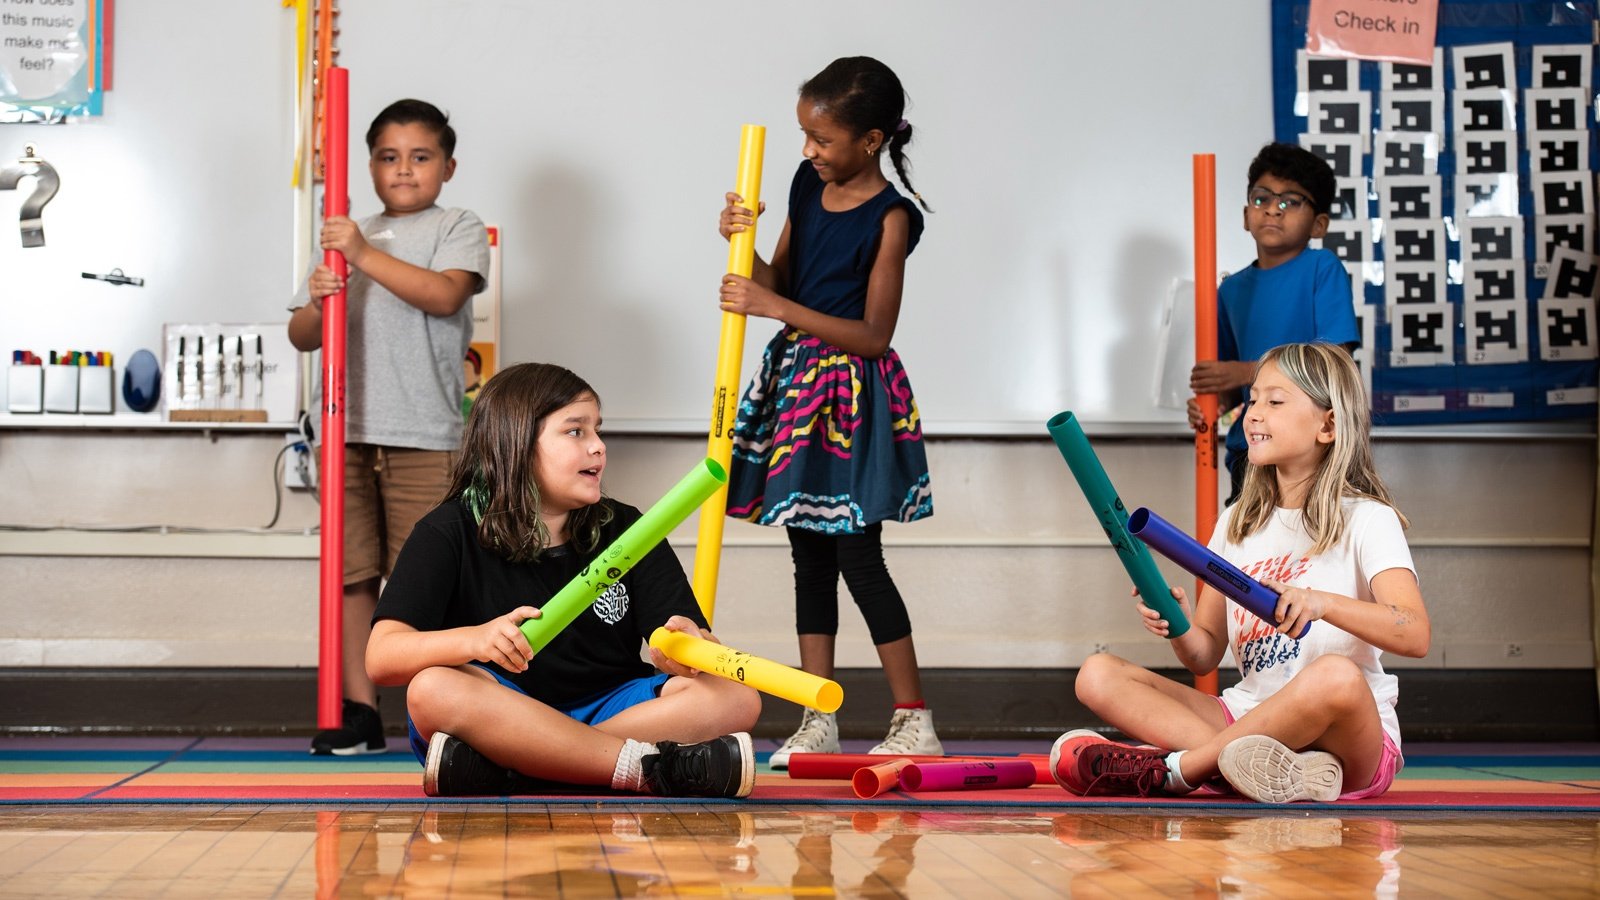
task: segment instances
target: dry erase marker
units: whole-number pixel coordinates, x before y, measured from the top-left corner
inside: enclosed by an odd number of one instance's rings
[[[257,357],[256,370],[258,379],[257,398],[264,396],[264,362],[262,341],[262,337],[258,334],[256,337],[256,349]]]
[[[244,346],[242,335],[236,337],[236,357],[235,362],[236,394],[241,401],[244,396],[244,364],[243,360]]]
[[[177,355],[177,393],[180,400],[184,398],[185,392],[184,372],[185,364],[185,338],[180,336]]]

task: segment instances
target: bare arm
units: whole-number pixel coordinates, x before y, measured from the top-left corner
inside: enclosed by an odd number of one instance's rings
[[[441,317],[453,315],[462,308],[478,287],[477,273],[454,269],[438,272],[405,262],[371,246],[361,234],[357,225],[347,217],[330,217],[324,224],[321,237],[322,248],[341,251],[350,267],[361,272],[408,304],[430,315]],[[335,290],[345,286],[335,281]]]
[[[1213,671],[1221,660],[1227,645],[1227,636],[1224,598],[1210,586],[1202,586],[1198,608],[1192,610],[1183,587],[1173,586],[1170,591],[1179,606],[1189,618],[1191,627],[1182,635],[1168,641],[1179,662],[1192,673],[1201,674]],[[1138,606],[1147,630],[1164,638],[1170,633],[1169,623],[1141,600]]]
[[[877,253],[869,275],[864,316],[859,320],[825,315],[763,287],[756,282],[730,275],[725,277],[721,297],[721,306],[725,310],[777,319],[855,355],[874,360],[888,351],[896,326],[901,304],[905,261],[910,233],[909,215],[898,206],[884,217]],[[786,251],[787,226],[782,248]]]
[[[423,669],[436,666],[453,667],[476,661],[494,663],[511,672],[525,672],[532,655],[530,645],[518,626],[525,620],[540,616],[536,608],[525,606],[478,626],[456,628],[437,631],[420,631],[407,624],[391,619],[382,619],[373,626],[366,653],[366,666],[369,677],[378,685],[404,685]]]
[[[321,348],[322,342],[322,329],[323,321],[320,298],[313,298],[310,302],[293,310],[288,326],[288,335],[293,347],[303,352],[310,352]]]
[[[1391,568],[1378,573],[1371,581],[1374,602],[1368,602],[1328,592],[1295,587],[1269,580],[1265,585],[1281,593],[1276,613],[1286,633],[1297,633],[1304,624],[1319,618],[1382,650],[1417,659],[1425,656],[1431,643],[1431,625],[1415,576],[1405,568]]]
[[[790,222],[786,219],[770,264],[762,259],[758,253],[753,254],[752,281],[768,290],[783,295],[787,289]],[[749,208],[739,205],[744,201],[740,195],[731,192],[725,195],[726,204],[719,220],[719,233],[726,239],[731,239],[733,234],[743,232],[755,225],[756,217]],[[765,204],[761,203],[761,211],[765,211]]]

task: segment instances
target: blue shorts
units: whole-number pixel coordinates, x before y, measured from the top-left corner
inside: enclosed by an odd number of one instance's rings
[[[634,706],[659,697],[662,687],[671,676],[664,673],[628,680],[617,686],[564,706],[552,707],[577,721],[592,726],[605,721]],[[419,763],[425,764],[428,742],[423,739],[408,714],[407,725],[411,748]],[[478,663],[471,663],[491,674],[502,686],[527,696],[522,689],[489,667]]]

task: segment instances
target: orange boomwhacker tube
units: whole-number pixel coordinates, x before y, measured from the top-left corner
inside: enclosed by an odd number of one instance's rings
[[[1197,362],[1217,360],[1216,190],[1215,185],[1215,155],[1197,154],[1193,156],[1194,182],[1195,280],[1195,358]],[[1196,519],[1195,536],[1203,546],[1210,541],[1218,515],[1218,470],[1216,429],[1219,412],[1217,394],[1197,395],[1203,422],[1195,435]],[[1219,687],[1215,670],[1195,677],[1197,689],[1215,696]],[[1198,600],[1200,585],[1197,581],[1192,599]]]
[[[901,771],[916,764],[910,760],[901,758],[859,769],[852,776],[852,786],[857,796],[862,799],[869,799],[900,786]]]

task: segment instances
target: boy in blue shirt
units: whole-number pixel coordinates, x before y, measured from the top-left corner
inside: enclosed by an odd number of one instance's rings
[[[1254,378],[1256,362],[1268,349],[1287,343],[1328,342],[1354,349],[1360,341],[1349,278],[1340,259],[1328,249],[1307,249],[1311,240],[1325,235],[1336,187],[1334,172],[1323,159],[1297,146],[1273,142],[1262,148],[1249,167],[1247,200],[1243,212],[1244,229],[1256,240],[1257,261],[1225,279],[1218,289],[1218,360],[1198,363],[1191,372],[1190,388],[1197,394],[1221,394],[1220,409],[1248,402],[1248,386]],[[1225,460],[1232,479],[1228,505],[1239,496],[1247,464],[1247,446],[1241,417],[1235,420],[1227,435]],[[1188,401],[1189,426],[1197,429],[1202,425],[1197,400]]]

